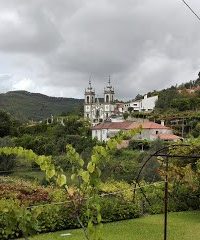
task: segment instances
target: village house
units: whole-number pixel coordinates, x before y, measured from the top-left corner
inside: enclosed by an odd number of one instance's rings
[[[137,112],[145,111],[145,112],[149,111],[153,111],[155,107],[156,101],[158,100],[158,96],[156,96],[148,97],[147,94],[145,94],[143,99],[138,100],[127,103],[124,104],[124,111],[129,111],[129,108],[132,108],[133,111],[139,111]]]
[[[92,128],[92,138],[96,138],[100,141],[106,141],[117,134],[120,131],[126,131],[134,129],[141,128],[141,131],[133,138],[140,140],[153,140],[160,139],[166,141],[176,141],[182,138],[173,134],[172,129],[168,128],[169,127],[164,126],[164,123],[160,124],[148,121],[146,122],[139,122],[125,121],[123,122],[105,122],[97,125]]]

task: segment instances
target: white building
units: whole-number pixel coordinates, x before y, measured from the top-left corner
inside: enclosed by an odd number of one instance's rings
[[[100,102],[98,98],[96,98],[95,91],[92,87],[91,84],[91,82],[89,82],[89,86],[86,90],[85,88],[85,96],[84,113],[84,117],[90,120],[93,125],[98,124],[96,123],[102,122],[107,119],[112,115],[115,113],[116,105],[114,102],[114,89],[111,85],[110,81],[110,77],[109,80],[108,84],[104,90],[104,98],[103,102]]]
[[[92,138],[96,138],[100,141],[106,141],[110,138],[114,136],[120,131],[125,131],[133,129],[141,128],[141,132],[134,137],[135,139],[139,139],[144,140],[144,139],[149,140],[153,140],[160,139],[166,141],[176,141],[181,138],[178,136],[174,135],[171,129],[167,127],[163,124],[159,124],[152,122],[145,122],[141,123],[128,121],[123,121],[125,122],[105,122],[97,125],[92,128]]]
[[[129,107],[132,107],[133,109],[133,111],[140,111],[138,112],[145,111],[152,111],[155,107],[156,101],[158,100],[158,96],[155,96],[149,97],[146,95],[145,94],[144,99],[139,100],[127,103],[125,103],[124,108],[125,111],[128,111]]]

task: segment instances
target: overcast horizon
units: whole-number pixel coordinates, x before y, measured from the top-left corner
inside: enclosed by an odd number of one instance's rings
[[[98,96],[102,97],[104,88],[108,81],[108,76],[111,75],[111,81],[116,93],[116,98],[123,99],[133,99],[138,93],[144,94],[150,91],[161,89],[188,81],[197,79],[200,68],[200,22],[189,10],[181,0],[133,0],[54,0],[0,0],[0,92],[4,92],[16,90],[25,90],[31,92],[41,93],[49,96],[62,97],[83,98],[85,89],[90,78]],[[185,1],[194,9],[196,13],[200,15],[200,1],[196,0]]]

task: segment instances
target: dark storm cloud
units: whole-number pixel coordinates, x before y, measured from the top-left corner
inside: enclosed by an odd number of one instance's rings
[[[32,91],[41,91],[47,94],[79,97],[83,97],[83,91],[91,74],[93,82],[99,95],[105,84],[110,74],[119,98],[132,98],[138,93],[144,93],[151,90],[158,89],[195,78],[199,69],[200,61],[199,53],[200,45],[200,34],[199,29],[200,23],[186,8],[181,1],[129,0],[67,0],[28,0],[8,0],[0,1],[0,53],[6,55],[6,65],[2,56],[0,56],[0,61],[14,76],[12,81],[14,88],[23,86],[27,78],[29,83],[25,87]],[[194,0],[189,3],[200,13],[200,3]],[[16,84],[17,78],[23,79],[20,84]]]

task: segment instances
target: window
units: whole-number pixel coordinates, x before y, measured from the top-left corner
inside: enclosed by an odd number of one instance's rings
[[[106,101],[108,104],[109,100],[109,95],[106,95]]]
[[[89,114],[87,114],[87,118],[89,118]]]
[[[86,102],[89,103],[89,96],[87,96],[87,98]]]
[[[98,109],[96,111],[96,116],[95,114],[96,118],[98,118],[100,117],[100,113]]]
[[[160,131],[156,131],[156,136],[159,132]]]

